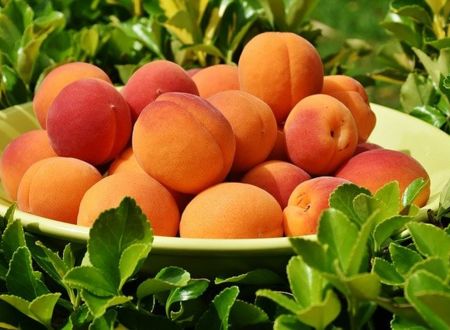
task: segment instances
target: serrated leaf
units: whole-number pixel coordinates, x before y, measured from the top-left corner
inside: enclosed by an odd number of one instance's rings
[[[7,210],[4,216],[5,220],[6,218],[7,224],[13,223],[12,222],[15,220],[14,217],[17,207],[17,204],[12,204]]]
[[[373,300],[378,297],[381,289],[381,284],[380,279],[377,274],[373,273],[362,273],[347,277],[340,279],[344,282],[347,289],[351,295],[356,297],[356,298],[368,300]]]
[[[375,193],[374,197],[384,203],[384,205],[388,210],[385,212],[396,214],[400,211],[400,189],[398,181],[393,181],[388,183],[382,187]]]
[[[319,222],[319,226],[317,236],[321,244],[328,246],[327,254],[332,258],[338,260],[342,269],[347,270],[351,261],[351,253],[358,236],[358,229],[348,218],[344,213],[338,210],[330,208],[322,212]]]
[[[2,235],[1,247],[3,251],[3,254],[7,262],[9,263],[14,253],[19,247],[26,246],[26,242],[22,225],[17,219],[13,221],[8,223],[8,224]]]
[[[274,272],[268,269],[256,269],[245,273],[225,278],[221,277],[216,277],[214,281],[215,284],[235,283],[242,284],[261,286],[265,286],[285,283],[285,280],[281,276]]]
[[[450,327],[450,315],[448,312],[448,308],[450,301],[450,288],[442,281],[437,277],[427,272],[422,270],[411,275],[407,280],[405,286],[405,296],[411,304],[413,304],[416,309],[427,323],[433,328],[438,329],[446,329]]]
[[[402,199],[402,204],[404,208],[408,205],[412,204],[414,201],[426,186],[427,185],[427,181],[426,181],[422,178],[417,178],[407,186],[403,194]]]
[[[231,309],[229,317],[231,323],[233,327],[242,328],[259,324],[269,322],[269,318],[267,314],[264,310],[253,304],[237,299],[236,299]]]
[[[371,193],[367,189],[357,186],[353,184],[343,184],[338,186],[330,196],[329,201],[330,207],[337,209],[344,213],[352,222],[357,223],[362,222],[358,215],[355,211],[353,207],[353,201],[355,197],[361,194],[365,194],[371,197]]]
[[[232,286],[224,289],[218,294],[214,298],[210,306],[197,323],[195,328],[199,330],[220,329],[229,329],[229,318],[232,307],[235,302],[237,297],[239,293],[239,288],[236,286]]]
[[[396,243],[391,243],[389,246],[390,255],[397,272],[405,276],[415,264],[423,260],[420,254],[406,247],[404,247]]]
[[[34,299],[29,305],[29,312],[34,315],[34,319],[38,321],[47,327],[51,329],[51,323],[54,309],[62,293],[50,293],[48,294],[42,295]]]
[[[1,296],[0,294],[0,299],[5,302],[12,306],[25,315],[29,315],[29,311],[28,307],[30,302],[18,296],[12,295],[2,294]]]
[[[275,320],[273,329],[276,330],[308,330],[311,328],[310,327],[302,323],[296,316],[292,315],[279,315]]]
[[[311,267],[319,270],[322,272],[332,273],[332,263],[327,254],[323,246],[319,242],[306,239],[298,237],[290,237],[289,240],[291,245],[296,253],[301,256],[304,261]]]
[[[438,257],[430,257],[426,259],[416,263],[410,270],[409,274],[412,274],[420,270],[425,270],[434,275],[438,277],[442,280],[445,281],[447,277],[450,272],[448,260],[444,260]]]
[[[339,299],[336,294],[332,290],[328,290],[324,300],[322,302],[314,304],[303,310],[298,313],[297,316],[302,322],[315,328],[316,329],[325,329],[339,314],[341,310],[341,305]]]
[[[405,282],[403,276],[398,273],[393,264],[390,263],[384,259],[375,256],[373,264],[373,270],[379,277],[381,282],[388,285],[401,285]]]
[[[112,330],[116,329],[115,323],[117,316],[117,311],[113,310],[108,310],[104,315],[98,318],[94,319],[92,323],[89,326],[89,330],[108,330],[106,329]]]
[[[108,277],[100,270],[97,268],[89,266],[79,266],[70,270],[65,276],[63,280],[65,284],[72,288],[80,289],[84,289],[97,296],[107,297],[114,295],[118,293],[113,283],[110,282]]]
[[[414,222],[407,225],[410,232],[414,242],[417,249],[422,255],[430,257],[433,256],[437,256],[442,258],[448,260],[450,252],[450,236],[446,232],[439,228],[431,224],[419,223]]]
[[[146,259],[151,248],[150,244],[141,244],[133,244],[127,247],[122,253],[119,263],[120,280],[119,289],[120,290],[128,279],[132,276],[144,261]]]
[[[303,309],[301,305],[299,304],[293,299],[289,297],[284,293],[270,290],[266,289],[261,289],[256,292],[256,296],[259,297],[264,297],[269,299],[275,302],[282,307],[287,310],[294,314],[296,314],[301,310]]]
[[[63,254],[63,261],[68,269],[73,268],[75,265],[75,257],[73,253],[72,245],[73,244],[69,243],[64,247]]]
[[[119,288],[121,280],[121,276],[119,268],[120,260],[124,251],[130,246],[134,244],[145,244],[151,246],[153,239],[153,235],[146,217],[133,199],[126,197],[120,204],[118,208],[113,209],[103,212],[94,223],[90,231],[90,237],[87,247],[91,264],[101,270],[104,275],[108,277],[108,282],[115,286],[115,288]]]
[[[319,272],[313,269],[305,263],[299,256],[291,258],[287,266],[287,274],[290,285],[291,291],[299,305],[303,308],[307,308],[312,305],[322,302],[323,291],[328,282],[321,276]]]
[[[210,281],[206,279],[191,279],[188,284],[182,287],[176,288],[171,291],[167,299],[165,307],[166,315],[169,315],[169,313],[173,304],[176,303],[190,300],[195,299],[201,296],[205,291],[208,287]]]
[[[42,269],[52,278],[61,285],[63,285],[62,279],[68,270],[68,268],[58,254],[54,252],[38,241],[33,244],[30,244],[29,248],[32,253],[33,258]]]
[[[49,293],[48,289],[42,281],[38,278],[33,270],[32,265],[31,254],[28,248],[24,246],[20,246],[14,253],[11,260],[8,272],[6,276],[6,285],[10,294],[15,295],[30,301],[39,296]]]
[[[85,290],[81,290],[81,297],[85,302],[91,314],[96,318],[103,316],[108,308],[113,306],[120,305],[124,304],[132,300],[132,297],[128,296],[120,296],[100,297],[92,294]]]
[[[375,245],[375,250],[379,250],[384,247],[390,237],[401,230],[408,222],[412,221],[412,217],[399,215],[389,218],[382,222],[377,224],[373,232],[373,236]]]
[[[178,287],[182,287],[188,284],[190,280],[190,274],[182,268],[172,266],[170,267],[166,267],[159,271],[155,278],[151,278],[144,281],[137,287],[136,295],[138,298],[140,300],[148,296],[161,292],[170,290]]]

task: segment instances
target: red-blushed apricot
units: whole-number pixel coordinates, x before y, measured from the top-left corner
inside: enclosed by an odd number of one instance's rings
[[[180,225],[180,237],[197,238],[256,238],[279,237],[283,235],[282,217],[282,211],[278,203],[273,196],[262,189],[252,185],[241,183],[230,182],[219,184],[209,188],[198,194],[187,206],[182,215]]]
[[[421,164],[412,157],[401,152],[387,149],[375,149],[358,154],[350,159],[338,169],[335,175],[348,180],[355,184],[366,188],[374,193],[386,184],[395,180],[399,182],[401,194],[411,182],[418,178],[422,178],[428,182],[427,185],[417,198],[414,203],[419,206],[424,206],[427,202],[430,195],[430,179],[428,174]]]
[[[178,229],[180,217],[178,208],[173,197],[167,189],[157,181],[145,173],[129,172],[122,172],[105,177],[94,185],[86,192],[81,201],[77,220],[77,224],[83,226],[91,227],[100,214],[107,209],[118,207],[121,201],[127,196],[133,198],[146,216],[152,227],[154,234],[160,236],[176,236]]]
[[[270,160],[274,160],[289,161],[289,159],[287,151],[285,135],[283,128],[278,128],[277,132],[277,136],[275,144],[267,159]]]
[[[284,128],[288,153],[292,162],[309,173],[315,175],[324,175],[332,173],[344,162],[352,156],[356,147],[358,139],[358,131],[353,116],[343,103],[328,95],[321,94],[317,94],[305,98],[296,105],[289,115],[285,124]]]
[[[356,124],[358,131],[358,142],[362,143],[366,141],[370,135],[374,128],[376,123],[376,118],[375,114],[371,109],[369,104],[365,102],[361,96],[358,92],[350,91],[345,91],[341,92],[331,92],[327,94],[334,97],[340,101],[349,109],[352,114]]]
[[[365,152],[370,150],[379,149],[383,149],[382,147],[377,144],[366,142],[362,143],[359,143],[357,146],[353,155],[354,156],[360,153]]]
[[[186,70],[186,72],[188,75],[188,76],[192,78],[193,76],[202,70],[202,68],[195,67],[197,68],[193,68]]]
[[[139,164],[136,159],[131,146],[122,152],[111,164],[108,170],[108,175],[110,175],[121,172],[135,172],[146,173]]]
[[[365,89],[361,83],[357,80],[349,76],[343,75],[329,75],[325,76],[324,75],[322,91],[321,93],[331,95],[331,93],[352,91],[359,93],[362,98],[364,102],[369,103],[369,99]]]
[[[95,165],[103,164],[113,159],[124,149],[128,142],[131,134],[131,120],[129,107],[119,92],[111,85],[101,80],[88,78],[75,81],[64,88],[55,99],[50,108],[47,118],[47,129],[51,144],[56,153],[61,156],[78,158]]]
[[[329,207],[329,198],[332,192],[340,185],[344,183],[350,183],[346,179],[324,176],[315,178],[302,182],[294,189],[289,198],[288,204],[283,211],[284,221],[284,230],[286,236],[296,236],[316,234],[320,217],[323,210]]]
[[[185,93],[167,93],[162,95],[154,102],[148,105],[142,112],[135,124],[132,139],[133,151],[138,162],[145,171],[164,185],[173,190],[189,194],[196,193],[223,180],[230,170],[233,160],[236,145],[232,127],[223,115],[208,102],[197,96]]]
[[[33,130],[23,134],[11,141],[5,148],[0,159],[0,180],[7,195],[9,197],[13,200],[17,200],[17,191],[21,180],[24,174],[29,167],[36,162],[43,159],[56,156],[56,154],[51,147],[46,131],[42,130]]]
[[[98,78],[111,84],[111,81],[107,74],[100,68],[92,64],[81,62],[74,62],[61,65],[50,71],[37,88],[33,101],[33,109],[38,120],[42,128],[46,129],[46,120],[48,111],[54,99],[65,86],[77,80],[85,78]]]
[[[238,66],[240,89],[250,93],[266,102],[272,109],[279,124],[284,121],[293,107],[306,96],[318,93],[322,90],[323,76],[323,66],[318,52],[307,40],[293,33],[285,32],[265,32],[256,36],[246,44],[240,57]]]
[[[297,166],[287,162],[281,161],[267,161],[256,166],[246,173],[240,182],[251,184],[259,187],[270,193],[278,202],[282,208],[286,207],[289,197],[294,189],[296,187],[302,182],[311,178],[309,174]]]
[[[276,120],[269,106],[259,99],[252,95],[242,91],[236,90],[218,92],[207,100],[222,113],[231,125],[236,139],[236,150],[231,171],[237,172],[243,172],[264,161],[268,156],[273,148],[276,140],[277,130]]]
[[[203,69],[192,76],[192,78],[198,88],[199,94],[202,98],[207,98],[217,93],[222,91],[233,90],[239,90],[239,84],[238,71],[237,66],[224,64],[218,64]]]
[[[137,70],[130,78],[122,90],[122,94],[130,107],[133,121],[135,121],[146,106],[157,98],[161,94],[169,92],[183,92],[198,95],[198,89],[193,81],[182,67],[172,62],[164,60],[158,60],[146,64]]]
[[[51,157],[39,161],[30,166],[24,175],[20,183],[17,196],[18,206],[20,210],[47,218],[75,224],[81,200],[86,191],[103,178],[96,168],[88,163],[74,158],[58,157]]]

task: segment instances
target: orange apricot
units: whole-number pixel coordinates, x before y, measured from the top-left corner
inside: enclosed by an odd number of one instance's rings
[[[229,90],[239,90],[239,84],[238,71],[237,66],[224,64],[218,64],[205,68],[198,72],[193,75],[192,78],[198,88],[199,94],[202,98],[207,98],[219,92]]]

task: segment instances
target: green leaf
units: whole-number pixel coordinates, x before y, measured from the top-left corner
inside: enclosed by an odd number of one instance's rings
[[[345,214],[352,222],[357,223],[361,223],[360,219],[358,215],[355,211],[353,207],[353,201],[355,197],[361,194],[365,194],[371,197],[371,193],[367,189],[357,186],[353,184],[343,184],[338,186],[330,196],[329,201],[330,207],[339,210]]]
[[[397,272],[405,276],[415,264],[423,260],[420,254],[406,247],[404,247],[396,243],[391,243],[389,246],[390,255]]]
[[[412,274],[420,270],[425,270],[434,275],[438,277],[442,280],[445,281],[447,277],[450,272],[448,260],[444,260],[438,257],[430,257],[417,263],[411,268],[409,274]]]
[[[1,300],[4,301],[15,308],[23,314],[28,316],[29,314],[30,316],[29,310],[29,306],[30,302],[20,297],[14,295],[2,294],[0,297]]]
[[[443,126],[446,122],[446,118],[445,114],[441,113],[443,112],[437,108],[433,106],[427,105],[423,105],[425,106],[415,106],[409,114],[426,122],[434,126],[439,128]]]
[[[347,289],[351,294],[353,296],[360,299],[373,300],[379,295],[381,288],[381,284],[380,279],[376,273],[361,273],[342,279]]]
[[[15,295],[30,301],[39,296],[50,293],[45,285],[36,275],[37,275],[33,270],[32,265],[31,254],[28,248],[24,246],[20,246],[14,253],[11,260],[8,272],[6,276],[6,285],[10,294]]]
[[[218,294],[214,298],[210,306],[206,312],[202,316],[196,325],[196,329],[200,330],[205,329],[229,329],[229,318],[232,307],[235,302],[237,297],[239,293],[239,289],[237,286],[233,286],[224,289]]]
[[[140,300],[147,296],[155,294],[161,292],[170,290],[178,287],[182,287],[188,284],[190,280],[190,274],[182,268],[172,266],[170,267],[166,267],[161,270],[156,274],[155,278],[148,279],[142,282],[138,287],[136,293],[137,298]]]
[[[348,218],[345,214],[338,210],[330,208],[322,212],[319,222],[318,232],[317,236],[320,243],[328,245],[327,253],[331,258],[339,260],[339,264],[346,272],[351,261],[351,256],[352,250],[356,242],[358,235],[358,229]]]
[[[404,17],[390,11],[381,25],[392,33],[393,33],[396,38],[414,47],[421,47],[422,41],[422,37],[419,31],[417,31],[416,26],[413,20],[407,17]]]
[[[108,278],[108,282],[119,290],[122,280],[121,276],[120,263],[124,251],[130,246],[137,244],[143,244],[148,246],[148,250],[142,252],[142,254],[137,258],[136,265],[140,264],[146,257],[145,252],[150,251],[151,244],[153,240],[152,232],[145,216],[137,205],[135,201],[127,197],[120,204],[118,208],[109,210],[102,213],[94,223],[90,231],[90,238],[88,242],[88,247],[89,258],[93,266],[99,269]]]
[[[327,282],[320,274],[320,273],[307,265],[299,256],[291,258],[287,266],[287,273],[291,290],[298,304],[303,308],[307,308],[313,304],[320,303],[322,300],[323,292]]]
[[[403,207],[405,207],[413,203],[414,201],[426,186],[427,182],[422,178],[418,178],[411,182],[405,190],[402,197],[402,203]]]
[[[64,247],[63,254],[63,261],[68,269],[73,268],[75,265],[75,257],[73,252],[72,245],[73,244],[69,243]]]
[[[19,311],[9,304],[1,299],[1,294],[0,296],[0,328],[15,330],[19,327],[19,321],[22,316]]]
[[[384,259],[375,256],[373,266],[373,270],[379,277],[381,282],[388,285],[401,285],[405,282],[403,276],[398,273],[393,264],[390,263]]]
[[[450,252],[450,236],[446,232],[439,228],[431,224],[419,223],[414,222],[407,225],[410,232],[414,242],[417,249],[422,255],[430,257],[433,256],[437,256],[442,258],[448,261],[449,256]]]
[[[326,251],[322,245],[318,242],[298,237],[290,237],[289,240],[291,245],[296,253],[302,257],[302,258],[309,266],[322,272],[332,273],[332,262],[328,256]]]
[[[336,294],[332,290],[328,290],[325,298],[323,302],[316,304],[314,304],[303,310],[298,313],[297,316],[302,322],[315,328],[316,329],[325,329],[339,314],[341,310],[341,307],[339,299]]]
[[[121,289],[125,283],[136,271],[140,267],[142,263],[146,258],[151,248],[150,244],[137,243],[139,244],[133,244],[127,247],[123,252],[119,261],[120,280],[119,289]]]
[[[33,318],[38,321],[44,325],[48,328],[51,328],[51,323],[54,309],[62,293],[50,293],[48,294],[42,295],[34,299],[29,305],[29,312],[34,316]]]
[[[255,305],[238,299],[237,298],[231,308],[229,316],[230,322],[232,326],[240,329],[246,327],[268,322],[270,321],[268,316],[266,312],[262,309]]]
[[[311,328],[300,322],[300,321],[296,316],[292,315],[281,315],[276,318],[273,328],[275,330],[308,330]]]
[[[201,296],[205,291],[208,287],[210,281],[206,279],[191,279],[188,284],[182,287],[176,288],[171,291],[167,299],[165,308],[166,312],[166,315],[169,315],[172,305],[176,303],[195,299]]]
[[[68,270],[68,268],[62,259],[54,252],[41,243],[38,241],[29,245],[33,258],[42,269],[52,278],[61,285],[63,285],[62,279]]]
[[[419,73],[414,72],[410,73],[401,88],[400,95],[400,101],[403,108],[405,112],[409,113],[413,111],[416,107],[423,107],[429,105],[433,95],[434,91],[434,87],[432,81],[427,77],[419,74]]]
[[[132,297],[128,296],[120,296],[100,297],[92,294],[85,290],[81,290],[81,296],[87,305],[90,312],[94,317],[94,318],[98,318],[104,315],[107,309],[111,307],[124,304],[132,300]]]
[[[9,222],[2,236],[1,247],[3,251],[3,255],[8,263],[10,261],[15,251],[20,247],[26,246],[26,243],[23,228],[21,222],[18,220],[13,220],[15,221]]]
[[[412,320],[407,319],[409,318],[400,317],[397,315],[395,313],[391,322],[391,329],[394,330],[429,330],[429,328],[418,324]]]
[[[284,293],[270,290],[266,289],[261,289],[256,292],[256,296],[259,297],[264,297],[269,299],[273,301],[285,309],[289,311],[294,314],[296,314],[302,310],[303,309],[301,305],[296,302],[296,301],[289,297]]]
[[[120,323],[124,325],[127,329],[142,330],[153,329],[176,330],[181,329],[176,323],[167,318],[156,315],[146,313],[142,313],[137,310],[133,309],[122,308],[118,310],[118,319]]]
[[[383,203],[388,210],[385,212],[396,214],[400,211],[400,189],[398,181],[393,181],[388,183],[381,188],[375,193],[374,197]]]
[[[408,0],[394,0],[391,4],[391,8],[398,14],[402,16],[407,16],[421,23],[431,26],[432,20],[430,13],[427,6],[425,2],[421,0],[412,2]]]
[[[268,269],[256,269],[245,273],[233,276],[226,278],[220,277],[216,277],[214,281],[215,284],[235,283],[259,286],[266,286],[271,285],[282,284],[286,282],[281,276],[274,272]]]
[[[434,14],[439,14],[439,13],[444,6],[445,5],[445,1],[441,0],[425,0],[428,5],[429,5],[432,10]]]
[[[89,266],[79,266],[70,270],[65,276],[63,280],[65,284],[72,288],[80,289],[84,289],[97,296],[105,297],[114,295],[118,293],[113,283],[110,282],[108,277],[100,270],[97,268]]]
[[[402,216],[394,216],[376,225],[373,232],[373,236],[375,244],[375,250],[379,250],[382,249],[391,236],[398,232],[403,228],[404,228],[406,224],[412,221],[412,217],[406,216]]]
[[[431,57],[426,54],[425,52],[418,48],[413,47],[413,51],[414,51],[416,55],[422,63],[425,68],[425,69],[432,80],[435,86],[439,86],[440,78],[440,71],[439,64],[437,61],[433,61]]]
[[[104,330],[108,329],[112,330],[116,329],[115,323],[117,316],[117,311],[113,310],[108,310],[103,316],[95,319],[93,321],[89,326],[89,330]]]
[[[438,329],[446,329],[450,327],[450,315],[448,312],[448,307],[450,303],[450,287],[437,277],[425,271],[421,270],[411,275],[407,280],[405,286],[405,296],[408,300],[416,309],[427,323],[433,328]]]

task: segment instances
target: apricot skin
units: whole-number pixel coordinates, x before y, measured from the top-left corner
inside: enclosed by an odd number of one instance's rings
[[[218,64],[203,69],[193,75],[192,78],[198,88],[199,94],[202,98],[207,98],[219,92],[230,90],[239,90],[239,85],[238,70],[236,66],[232,65],[222,64]]]
[[[364,88],[362,84],[357,80],[349,76],[343,75],[330,75],[324,76],[323,83],[322,92],[320,93],[331,95],[331,93],[352,91],[358,93],[367,104],[369,103],[369,99],[367,93]]]

